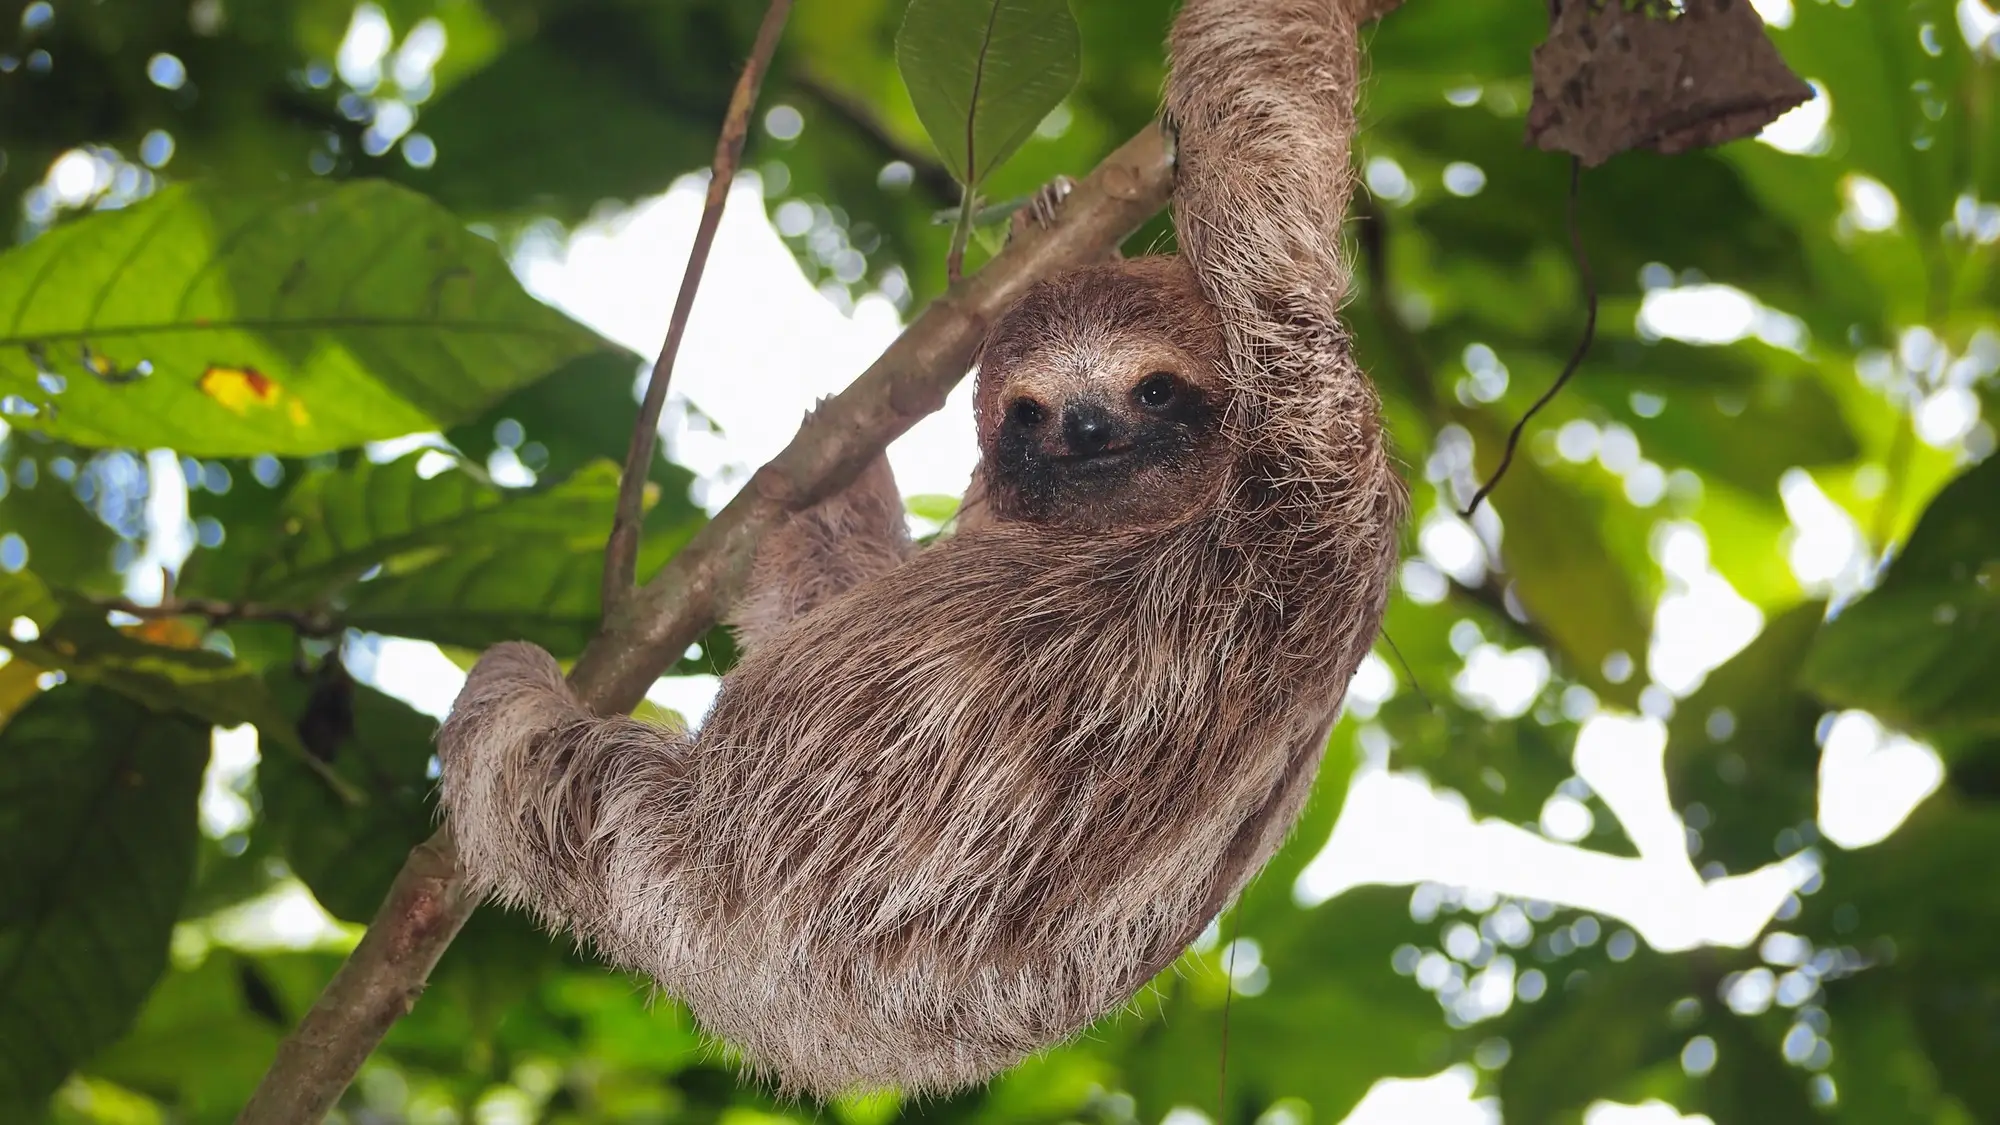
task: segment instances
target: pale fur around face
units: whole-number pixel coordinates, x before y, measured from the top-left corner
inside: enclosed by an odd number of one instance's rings
[[[841,494],[764,546],[752,594],[737,616],[751,643],[696,738],[581,711],[548,656],[529,645],[500,645],[481,658],[440,736],[444,807],[475,885],[589,941],[609,960],[647,973],[782,1090],[827,1095],[883,1086],[938,1093],[978,1082],[1118,1009],[1176,956],[1283,841],[1305,800],[1344,687],[1378,631],[1406,499],[1384,449],[1374,391],[1354,363],[1337,313],[1344,289],[1337,230],[1348,195],[1356,55],[1354,18],[1329,0],[1190,0],[1175,28],[1167,109],[1180,128],[1176,214],[1197,282],[1221,319],[1224,468],[1203,500],[1170,519],[1091,529],[990,518],[906,562],[886,471]],[[852,536],[859,566],[832,561]]]

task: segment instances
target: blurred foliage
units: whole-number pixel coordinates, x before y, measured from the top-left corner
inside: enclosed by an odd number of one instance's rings
[[[1630,153],[1584,175],[1576,218],[1600,305],[1598,340],[1572,386],[1534,423],[1507,479],[1472,521],[1452,514],[1576,343],[1585,286],[1565,230],[1565,162],[1520,143],[1541,6],[1411,1],[1369,34],[1351,323],[1413,485],[1418,513],[1373,692],[1356,694],[1295,844],[1136,1011],[972,1094],[915,1106],[883,1098],[806,1111],[737,1084],[679,1012],[510,915],[481,911],[341,1107],[346,1122],[1157,1122],[1176,1105],[1214,1111],[1227,1017],[1227,1122],[1337,1122],[1376,1080],[1466,1065],[1512,1122],[1575,1122],[1593,1100],[1661,1098],[1726,1125],[1821,1121],[1955,1125],[2000,1120],[2000,896],[1986,870],[2000,843],[2000,479],[1992,421],[2000,394],[2000,39],[1983,0],[1790,0],[1773,37],[1831,114],[1818,134],[1669,157]],[[362,922],[433,817],[428,717],[356,679],[378,633],[466,649],[525,635],[573,658],[595,624],[602,543],[640,361],[526,296],[504,267],[512,246],[658,192],[703,167],[760,5],[682,0],[6,0],[0,16],[0,560],[0,1118],[88,1123],[227,1122],[339,960],[339,947],[276,951],[240,937],[245,904],[306,892],[337,919]],[[1629,856],[1618,820],[1575,774],[1569,748],[1598,709],[1639,710],[1665,723],[1667,783],[1705,877],[1803,863],[1812,873],[1749,947],[1653,951],[1615,918],[1452,887],[1358,888],[1305,908],[1289,892],[1330,831],[1357,769],[1417,770],[1479,817],[1534,827],[1563,800],[1597,814],[1583,847]],[[941,292],[957,187],[896,67],[902,0],[800,5],[782,43],[748,155],[771,207],[804,203],[813,223],[788,239],[806,276],[838,303],[880,289],[910,310]],[[1170,0],[1075,3],[1081,78],[979,187],[996,202],[1088,168],[1156,109]],[[1852,708],[1931,748],[1942,784],[1886,842],[1850,849],[1820,837],[1820,774]],[[1669,667],[1694,585],[1722,581],[1759,612],[1762,633],[1705,677]],[[656,462],[643,566],[656,568],[703,523],[686,470]],[[207,731],[253,724],[261,763],[196,806]],[[178,597],[226,602],[238,612],[149,621],[107,611],[122,592],[156,593],[163,561]],[[1472,671],[1504,660],[1537,688],[1522,699],[1483,694]],[[680,672],[726,669],[734,651],[720,632]],[[362,448],[410,432],[439,433],[428,450]],[[1129,253],[1172,245],[1164,218],[1134,236]]]

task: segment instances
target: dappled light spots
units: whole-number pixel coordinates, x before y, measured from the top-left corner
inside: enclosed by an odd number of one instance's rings
[[[1758,141],[1780,151],[1797,155],[1820,156],[1831,151],[1832,139],[1830,125],[1833,102],[1825,86],[1817,80],[1807,80],[1814,94],[1811,100],[1789,110],[1765,127],[1758,135]]]
[[[781,141],[792,141],[797,139],[804,130],[804,119],[800,111],[790,105],[780,104],[773,107],[765,113],[763,122],[765,130],[772,138]]]
[[[1888,187],[1872,177],[1859,174],[1852,174],[1844,178],[1842,183],[1845,206],[1840,219],[1842,229],[1872,233],[1886,231],[1896,227],[1900,214],[1899,202]]]
[[[1370,192],[1377,197],[1398,204],[1408,203],[1416,197],[1414,185],[1400,164],[1392,158],[1385,156],[1374,156],[1367,161],[1364,174]]]
[[[187,83],[187,70],[179,58],[169,53],[156,54],[148,61],[146,70],[148,78],[155,86],[171,91],[180,89]]]
[[[1446,166],[1442,174],[1442,181],[1447,191],[1453,195],[1463,198],[1474,196],[1484,189],[1486,182],[1486,175],[1480,167],[1469,162],[1455,161]]]

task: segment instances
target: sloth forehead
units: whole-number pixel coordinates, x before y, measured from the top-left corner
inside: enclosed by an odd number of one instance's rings
[[[1165,337],[1134,330],[1103,327],[1051,339],[1026,352],[998,374],[1003,380],[1002,393],[1008,397],[1027,395],[1053,404],[1078,395],[1121,395],[1154,371],[1169,371],[1192,383],[1207,382],[1200,363]]]
[[[1124,388],[1154,370],[1170,370],[1198,386],[1213,387],[1221,365],[1222,343],[1213,312],[1179,264],[1165,259],[1141,259],[1075,270],[1034,286],[1004,315],[987,340],[981,360],[981,397],[991,401],[1035,387],[1055,397],[1088,389],[1107,391]]]

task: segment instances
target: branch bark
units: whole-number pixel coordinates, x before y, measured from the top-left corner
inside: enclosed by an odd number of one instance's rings
[[[1165,205],[1171,189],[1171,164],[1159,128],[1149,126],[1111,155],[1071,193],[1052,228],[1015,238],[997,258],[933,302],[852,386],[818,409],[787,448],[755,474],[747,487],[652,579],[619,604],[606,606],[606,619],[569,676],[583,703],[601,712],[630,711],[661,672],[720,617],[746,576],[757,542],[792,516],[847,485],[888,443],[943,404],[946,394],[967,371],[990,323],[1036,280],[1063,269],[1098,260]],[[466,894],[449,831],[441,830],[413,852],[355,951],[286,1042],[236,1125],[313,1125],[331,1109],[381,1038],[414,1004],[432,968],[477,904]]]

